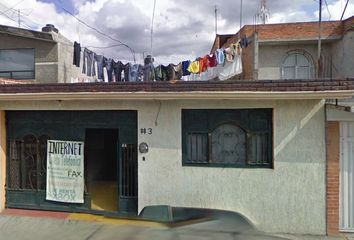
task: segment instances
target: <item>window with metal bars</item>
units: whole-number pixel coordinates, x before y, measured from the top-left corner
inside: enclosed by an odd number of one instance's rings
[[[8,170],[7,188],[17,190],[44,190],[46,181],[46,153],[48,136],[44,135],[37,137],[31,134],[29,134],[20,139],[15,139],[9,140],[8,144],[9,148],[8,155]]]
[[[182,110],[182,154],[183,165],[198,166],[231,167],[272,167],[272,109],[236,109],[234,110],[202,109],[186,110]]]

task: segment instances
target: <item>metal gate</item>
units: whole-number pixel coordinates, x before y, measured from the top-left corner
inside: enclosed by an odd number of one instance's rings
[[[138,185],[137,152],[137,148],[136,144],[122,144],[121,152],[120,167],[120,183],[119,210],[122,212],[127,212],[137,214]]]
[[[348,231],[354,231],[354,122],[341,122],[340,131],[340,229]]]

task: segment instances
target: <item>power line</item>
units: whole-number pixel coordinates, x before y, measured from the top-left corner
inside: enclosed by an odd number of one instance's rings
[[[331,15],[328,5],[327,0],[325,0],[325,3],[327,11],[329,15],[329,17],[328,21],[332,20],[331,19]]]
[[[32,22],[32,24],[39,26],[40,24],[37,23],[29,19],[23,12],[16,10],[12,9],[15,5],[9,8],[3,4],[1,2],[0,5],[7,8],[8,9],[0,13],[1,14],[2,14],[14,21],[18,23],[19,21],[19,17],[22,16],[22,21],[21,23],[27,27],[27,28],[32,30],[32,27],[28,25],[28,24],[23,21],[24,20]],[[18,19],[17,21],[9,17],[5,12],[9,11],[10,9],[14,15],[15,13],[18,17]],[[21,1],[17,4],[19,4],[23,1]]]
[[[3,11],[3,13],[5,13],[10,10],[13,10],[14,6],[15,7],[24,1],[25,0],[22,0],[20,1],[7,9],[8,10]],[[3,6],[4,6],[4,5],[3,4]]]
[[[217,23],[218,22],[217,18],[217,14],[218,8],[217,10],[217,5],[215,5],[214,13],[215,21],[215,35],[217,35],[218,28]]]
[[[1,14],[7,18],[17,23],[18,23],[18,21],[12,18],[5,13],[7,11],[4,11],[0,12],[0,14]],[[26,28],[30,30],[31,30],[30,26],[29,26],[26,24],[25,23]]]
[[[151,47],[150,45],[151,49],[151,58],[153,55],[153,32],[154,22],[155,12],[156,4],[156,0],[154,0],[153,10],[152,15],[151,30]]]
[[[119,40],[114,38],[107,34],[101,31],[96,28],[89,25],[85,22],[77,17],[72,13],[63,7],[61,5],[60,8],[76,19],[78,21],[87,27],[108,38],[114,41],[118,42],[123,46],[127,47],[130,51],[132,55],[134,61],[135,63],[135,53],[133,49],[128,45]]]
[[[91,48],[102,49],[106,49],[115,47],[122,46],[122,44],[114,44],[116,45],[104,46],[105,47],[97,46],[88,46],[85,48]]]
[[[347,0],[343,11],[340,19],[341,21],[343,19],[345,12],[349,2],[349,0]]]

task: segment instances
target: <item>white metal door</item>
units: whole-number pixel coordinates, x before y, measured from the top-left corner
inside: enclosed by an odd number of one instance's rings
[[[341,122],[340,131],[340,188],[340,229],[348,231],[354,231],[354,177],[353,179],[354,173],[354,122]]]

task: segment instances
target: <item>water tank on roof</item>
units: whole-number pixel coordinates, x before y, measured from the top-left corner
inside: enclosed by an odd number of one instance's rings
[[[150,55],[147,55],[145,59],[144,60],[144,65],[147,65],[154,62],[154,58]]]
[[[56,27],[52,24],[45,24],[47,25],[42,28],[42,32],[53,32],[57,33],[59,32],[57,28],[54,28]]]

